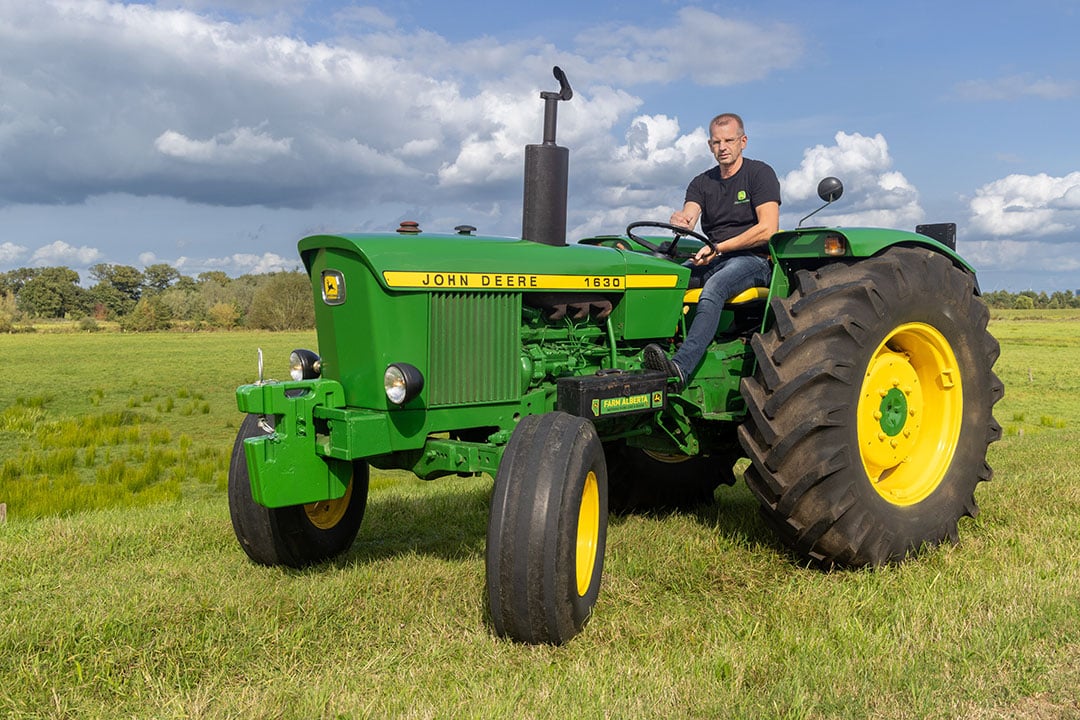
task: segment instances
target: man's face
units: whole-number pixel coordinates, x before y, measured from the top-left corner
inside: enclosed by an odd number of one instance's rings
[[[709,146],[719,165],[727,167],[733,165],[741,158],[742,152],[746,145],[747,137],[742,132],[737,123],[733,122],[726,122],[712,127]]]

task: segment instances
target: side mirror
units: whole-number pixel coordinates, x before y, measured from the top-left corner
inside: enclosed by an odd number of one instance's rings
[[[834,202],[842,196],[843,192],[843,184],[838,178],[830,176],[820,180],[817,190],[818,195],[821,200],[827,203]]]
[[[825,204],[803,217],[799,222],[797,227],[801,227],[803,222],[841,197],[843,190],[842,182],[837,178],[832,176],[828,176],[820,181],[818,187],[818,196]]]

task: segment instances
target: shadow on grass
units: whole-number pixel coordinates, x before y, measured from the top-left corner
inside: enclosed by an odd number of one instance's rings
[[[478,477],[415,484],[403,490],[392,487],[375,491],[370,495],[358,536],[349,550],[336,559],[298,571],[304,573],[331,567],[344,568],[412,554],[419,554],[450,561],[482,558],[485,550],[492,478]],[[658,520],[675,516],[690,518],[731,544],[752,551],[765,551],[800,565],[799,559],[785,547],[763,521],[756,500],[740,479],[733,487],[722,486],[716,490],[713,502],[679,509],[611,513],[608,526],[615,528],[635,517],[647,517]]]
[[[369,500],[359,534],[351,549],[333,563],[340,566],[360,564],[412,553],[419,553],[447,560],[481,557],[485,547],[489,504],[492,487],[491,479],[474,478],[464,487],[459,481],[448,487],[440,487],[434,484],[407,495],[392,492],[376,493]]]
[[[645,517],[656,519],[677,516],[689,518],[737,546],[745,547],[751,550],[762,550],[775,554],[798,564],[798,559],[776,536],[765,523],[761,515],[758,502],[740,478],[733,486],[722,485],[716,490],[712,501],[676,508],[664,508],[645,511],[621,511],[611,515],[610,523],[615,526],[633,517]]]

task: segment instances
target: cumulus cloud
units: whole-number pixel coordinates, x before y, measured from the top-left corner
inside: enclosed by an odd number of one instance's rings
[[[1080,270],[1080,242],[1069,241],[1065,243],[1034,240],[1017,240],[1005,238],[991,240],[964,241],[964,258],[981,272],[986,271],[1012,272],[1017,270],[1023,258],[1023,269],[1027,272],[1045,273],[1049,275],[1074,273]]]
[[[816,195],[819,180],[827,176],[838,176],[844,184],[844,200],[839,213],[831,208],[816,216],[821,223],[854,226],[910,227],[922,221],[924,214],[917,190],[902,173],[893,169],[887,141],[880,133],[870,137],[857,133],[850,134],[840,131],[835,136],[835,145],[817,145],[805,151],[800,166],[781,178],[783,202],[793,209],[807,212],[821,205]]]
[[[593,188],[595,207],[588,208],[572,219],[571,236],[582,237],[620,229],[631,222],[641,220],[668,221],[671,212],[683,204],[685,188],[691,177],[706,169],[714,162],[707,150],[707,134],[702,124],[684,130],[677,118],[661,114],[635,116],[624,134],[623,143],[606,152],[606,157],[588,158],[586,169],[581,178],[575,178],[574,184]]]
[[[0,243],[0,266],[7,265],[14,265],[23,259],[28,251],[26,247],[9,242]]]
[[[189,138],[182,134],[172,130],[165,131],[154,142],[155,148],[162,154],[196,163],[219,164],[257,164],[277,156],[287,155],[291,153],[292,138],[275,139],[268,134],[253,128],[235,128],[202,141]]]
[[[1080,172],[1074,172],[1062,177],[1053,177],[1046,174],[1030,175],[1014,174],[987,184],[977,189],[969,204],[973,230],[995,237],[1040,237],[1056,235],[1074,231],[1080,218]]]
[[[207,215],[209,206],[276,212],[320,207],[327,215],[349,207],[352,230],[370,221],[364,212],[373,207],[427,222],[483,224],[489,234],[515,234],[520,226],[522,146],[541,141],[542,109],[537,90],[556,90],[551,64],[567,67],[576,94],[572,103],[559,104],[559,143],[572,148],[570,235],[609,232],[631,220],[668,218],[690,177],[710,166],[702,117],[688,124],[673,115],[640,113],[643,102],[633,89],[657,83],[689,82],[714,88],[754,80],[795,65],[804,51],[799,31],[790,25],[737,20],[698,8],[680,8],[663,27],[611,24],[584,29],[563,48],[541,38],[498,42],[489,37],[454,42],[420,27],[401,28],[387,11],[358,5],[313,21],[307,0],[158,0],[146,4],[113,0],[0,0],[0,187],[0,206],[90,207],[100,197],[133,198],[152,206],[165,197]],[[296,265],[272,253],[203,259],[181,258],[189,272],[215,268],[249,272]],[[305,40],[300,20],[326,30],[333,39]],[[193,237],[171,242],[185,253],[216,240]],[[714,54],[717,36],[726,39],[724,64],[700,61]]]
[[[199,270],[221,270],[230,275],[259,274],[295,270],[301,263],[295,258],[286,258],[272,252],[267,252],[260,254],[238,253],[222,258],[211,258],[202,263]],[[191,263],[185,265],[187,273],[191,271]]]
[[[171,261],[167,261],[155,258],[155,262],[164,262],[175,268],[183,275],[196,276],[203,272],[214,271],[221,271],[230,276],[238,276],[248,274],[261,274],[302,269],[302,263],[296,257],[285,257],[273,252],[262,253],[235,253],[227,256],[206,258],[194,258],[187,256],[181,256]]]
[[[790,26],[733,20],[698,8],[682,8],[664,28],[613,25],[583,30],[574,47],[558,49],[542,39],[497,43],[486,37],[457,43],[422,28],[399,29],[390,14],[371,7],[349,7],[331,18],[340,34],[334,41],[308,42],[289,28],[274,31],[251,19],[260,12],[299,18],[306,4],[296,0],[162,0],[155,5],[99,0],[0,0],[0,63],[1,67],[0,148],[9,169],[0,172],[0,203],[76,203],[103,193],[169,196],[205,204],[302,208],[325,203],[362,207],[422,193],[430,204],[460,202],[469,190],[510,207],[520,194],[521,147],[540,140],[538,78],[549,78],[552,60],[572,69],[576,98],[560,112],[560,142],[574,145],[576,165],[610,154],[611,141],[642,101],[621,87],[689,79],[703,85],[726,85],[753,80],[793,64],[803,51],[798,31]],[[664,176],[665,152],[681,152],[657,121],[651,127],[638,126],[653,147],[631,137],[625,162]],[[730,38],[723,70],[700,60],[711,53],[717,37]]]
[[[29,260],[29,264],[36,267],[57,266],[86,267],[102,258],[102,253],[97,249],[86,246],[76,247],[62,241],[56,241],[34,251]]]

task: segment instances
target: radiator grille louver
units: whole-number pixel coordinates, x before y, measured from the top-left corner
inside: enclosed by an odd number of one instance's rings
[[[451,292],[431,294],[429,391],[428,402],[432,406],[515,400],[520,396],[520,347],[521,295],[517,293],[482,293]]]

